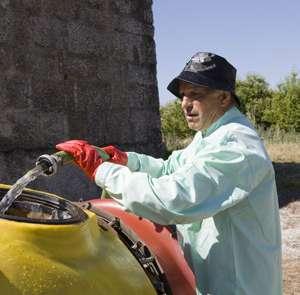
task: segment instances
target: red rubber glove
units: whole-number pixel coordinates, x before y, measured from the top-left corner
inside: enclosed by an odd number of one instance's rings
[[[94,180],[95,176],[95,172],[99,165],[103,163],[103,161],[96,150],[86,141],[82,140],[70,140],[56,145],[56,149],[66,152],[73,156],[75,162],[87,175],[90,179]]]
[[[120,150],[113,146],[107,146],[100,149],[104,150],[110,157],[111,158],[107,161],[114,163],[126,166],[128,161],[128,158],[127,153]]]

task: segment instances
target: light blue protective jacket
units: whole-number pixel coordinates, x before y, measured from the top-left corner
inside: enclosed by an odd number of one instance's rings
[[[278,203],[273,166],[260,139],[248,120],[234,106],[204,132],[198,132],[189,146],[182,150],[175,151],[166,161],[137,153],[128,153],[128,167],[107,163],[100,165],[96,174],[96,183],[107,191],[127,209],[138,215],[161,224],[176,224],[184,254],[195,275],[198,294],[218,294],[231,295],[238,294],[261,295],[273,295],[282,294],[281,279],[281,240]]]

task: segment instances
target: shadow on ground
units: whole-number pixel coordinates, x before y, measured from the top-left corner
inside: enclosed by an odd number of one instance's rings
[[[294,201],[300,200],[300,163],[273,163],[275,171],[276,178],[277,188],[279,199],[279,204],[280,208],[285,206]]]

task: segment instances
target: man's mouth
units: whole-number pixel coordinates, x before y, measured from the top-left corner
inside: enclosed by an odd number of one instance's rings
[[[185,116],[187,121],[193,121],[195,117],[199,116],[197,115],[199,114],[190,113],[186,113]]]
[[[186,113],[185,118],[188,123],[193,123],[196,119],[198,116],[197,114],[187,114]]]

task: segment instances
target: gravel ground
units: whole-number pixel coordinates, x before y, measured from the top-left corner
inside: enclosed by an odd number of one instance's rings
[[[280,209],[281,223],[282,232],[283,268],[283,277],[284,295],[300,295],[300,201],[296,201],[288,204]]]

